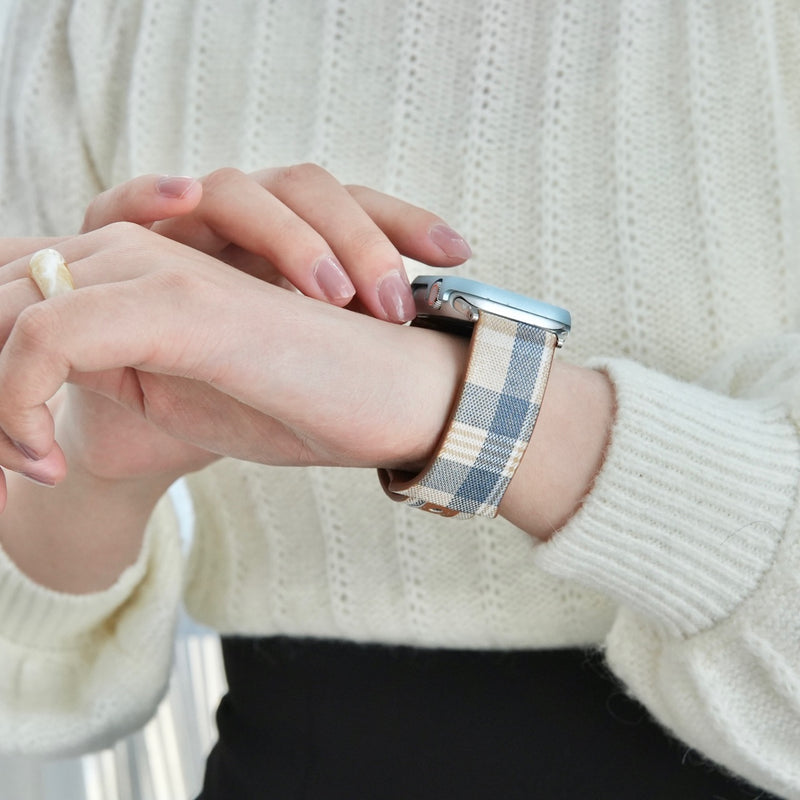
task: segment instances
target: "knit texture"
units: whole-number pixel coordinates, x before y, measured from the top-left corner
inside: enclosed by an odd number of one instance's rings
[[[22,747],[33,752],[86,746],[138,723],[162,690],[171,644],[168,625],[152,625],[175,614],[175,588],[185,579],[185,599],[194,615],[224,632],[297,634],[435,646],[536,648],[580,644],[604,646],[613,668],[661,721],[689,744],[780,796],[800,797],[800,637],[798,633],[798,381],[800,180],[800,22],[790,3],[677,0],[664,2],[555,0],[458,3],[453,0],[172,1],[16,0],[0,54],[1,142],[0,221],[7,236],[75,231],[93,194],[139,173],[202,174],[225,164],[247,169],[312,160],[345,181],[370,184],[435,210],[468,239],[476,255],[459,272],[570,309],[574,329],[560,357],[605,369],[614,381],[619,409],[606,464],[580,511],[550,543],[539,548],[502,520],[444,521],[387,502],[371,471],[284,470],[226,461],[190,478],[200,524],[183,575],[169,524],[153,531],[138,566],[94,604],[57,603],[68,641],[57,645],[33,623],[38,592],[6,561],[0,562],[0,662],[10,674],[22,658],[38,665],[38,678],[21,698],[11,682],[0,691],[0,744],[18,747],[11,706],[32,716]],[[77,705],[58,714],[37,712],[34,691],[60,675],[45,654],[73,649],[87,664],[114,659],[115,638],[95,618],[110,613],[141,648],[140,658],[116,662],[135,692],[127,708],[91,706],[93,692],[109,698],[116,685],[84,669],[66,680]],[[73,720],[96,713],[97,725],[82,741]],[[131,586],[148,586],[146,603]]]

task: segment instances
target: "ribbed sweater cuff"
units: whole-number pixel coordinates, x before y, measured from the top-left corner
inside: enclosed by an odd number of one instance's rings
[[[80,595],[67,594],[49,589],[34,582],[23,573],[1,548],[0,551],[0,619],[4,622],[0,632],[0,640],[29,648],[53,650],[78,647],[86,643],[85,638],[96,634],[97,626],[123,604],[142,580],[147,568],[149,553],[149,537],[145,537],[145,542],[135,563],[123,571],[114,584],[104,591]]]
[[[588,498],[562,531],[535,551],[538,565],[552,574],[578,581],[661,623],[671,635],[690,635],[721,621],[755,590],[772,561],[794,502],[800,473],[800,455],[796,430],[783,406],[773,401],[735,399],[671,379],[627,361],[608,361],[591,365],[607,372],[617,391],[617,416],[603,467]]]

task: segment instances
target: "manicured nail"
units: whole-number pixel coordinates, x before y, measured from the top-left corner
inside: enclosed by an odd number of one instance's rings
[[[316,262],[313,272],[314,278],[325,297],[330,301],[337,302],[344,300],[349,300],[355,295],[355,288],[341,265],[335,257],[328,255],[322,257]]]
[[[24,473],[19,473],[23,477],[37,485],[49,488],[54,488],[56,484],[53,481],[36,476],[29,473]]]
[[[195,183],[195,179],[191,177],[179,176],[164,176],[158,182],[156,187],[159,194],[167,198],[174,199],[179,199],[185,196],[186,194]]]
[[[22,443],[18,441],[12,441],[17,450],[27,459],[32,461],[36,461],[41,460],[41,456],[36,453],[33,449]]]
[[[406,278],[397,271],[392,271],[383,277],[378,285],[378,293],[379,299],[387,318],[394,322],[406,322],[416,317],[416,310],[409,284]]]
[[[439,223],[432,226],[429,231],[429,237],[442,251],[449,258],[467,259],[472,255],[472,251],[470,247],[463,237],[447,225]]]

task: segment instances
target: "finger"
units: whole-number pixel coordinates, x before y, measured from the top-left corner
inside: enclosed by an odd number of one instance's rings
[[[465,239],[438,216],[422,208],[410,204],[392,196],[364,186],[350,185],[345,187],[348,192],[403,255],[432,266],[447,267],[460,264],[472,256],[472,251]]]
[[[354,283],[359,299],[373,316],[395,322],[405,322],[415,317],[415,309],[408,280],[400,253],[390,240],[343,186],[328,172],[314,164],[303,164],[292,167],[262,171],[254,174],[255,178],[297,215],[304,220],[326,240]]]
[[[244,272],[272,285],[291,290],[297,291],[296,287],[275,268],[272,264],[261,257],[234,245],[229,245],[219,254],[218,258],[238,270]]]
[[[0,471],[0,511],[5,498],[2,493],[5,489],[5,476],[2,470],[11,470],[42,486],[53,487],[66,475],[66,463],[63,452],[56,444],[49,452],[43,455],[34,452],[20,443],[9,439],[4,433],[0,432],[0,463],[2,467]]]
[[[140,277],[157,266],[169,265],[179,252],[195,259],[207,258],[181,245],[164,239],[136,225],[129,223],[116,223],[98,231],[71,238],[59,244],[59,251],[68,264],[76,288],[129,280]],[[43,302],[42,293],[29,275],[29,255],[10,263],[0,271],[0,348],[2,348],[15,326],[18,318],[28,307]],[[175,251],[171,258],[170,250]]]
[[[133,278],[170,264],[171,260],[188,257],[211,263],[208,257],[182,244],[156,235],[145,227],[131,222],[115,222],[95,231],[70,237],[57,243],[57,251],[62,255],[73,275],[76,287],[99,283],[111,282]],[[26,254],[0,268],[0,286],[28,276],[31,254]],[[95,259],[89,256],[102,256]]]
[[[174,176],[144,175],[114,187],[96,196],[87,209],[81,232],[95,230],[111,223],[125,221],[147,226],[157,221],[190,213],[200,203],[203,192],[201,182],[190,177]]]
[[[137,225],[129,223],[116,223],[97,231],[63,240],[57,243],[59,252],[69,266],[76,288],[95,283],[128,279],[142,274],[148,269],[147,248],[157,237]],[[43,299],[41,293],[29,275],[30,253],[10,262],[0,269],[0,346],[5,341],[19,313],[26,307]],[[118,252],[114,258],[84,260],[88,255],[100,253],[110,247],[125,250],[135,249],[136,258],[122,258]]]
[[[30,278],[22,278],[0,288],[0,348],[6,342],[16,322],[18,316],[29,306],[41,301],[42,297],[36,286]]]
[[[54,448],[54,429],[52,416],[46,404],[67,380],[72,369],[95,366],[100,358],[97,350],[106,350],[112,366],[131,363],[130,359],[142,356],[135,351],[143,339],[142,331],[132,331],[130,309],[125,315],[124,338],[132,337],[129,343],[112,336],[113,329],[122,330],[123,325],[113,323],[114,309],[120,310],[118,300],[104,308],[102,301],[109,298],[96,295],[108,292],[108,285],[89,288],[45,302],[35,303],[20,313],[0,355],[0,427],[7,438],[34,460],[45,458]],[[101,338],[96,335],[98,329],[110,334]],[[80,355],[76,360],[69,356],[76,352]],[[138,321],[142,317],[134,313],[133,320]],[[87,336],[97,341],[93,347]]]
[[[235,169],[221,169],[204,178],[204,197],[195,214],[188,218],[167,221],[154,226],[155,231],[217,256],[231,243],[264,259],[267,265],[272,265],[304,294],[341,306],[346,305],[355,293],[355,287],[323,236],[253,178]]]
[[[139,365],[156,372],[190,374],[202,381],[224,367],[214,359],[215,341],[207,331],[203,336],[203,321],[219,304],[217,287],[181,273],[161,271],[120,283],[90,286],[63,296],[31,305],[20,314],[0,354],[0,430],[24,452],[42,459],[54,450],[53,420],[47,402],[73,374],[98,372]],[[118,370],[126,379],[120,390],[119,401],[147,416],[130,370]],[[180,314],[185,308],[193,308],[193,313]]]
[[[29,237],[25,238],[16,238],[4,239],[0,238],[0,274],[1,276],[5,265],[12,261],[35,252],[42,249],[57,247],[66,237]]]

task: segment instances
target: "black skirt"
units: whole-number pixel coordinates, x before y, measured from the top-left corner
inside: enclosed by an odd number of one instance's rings
[[[219,740],[208,760],[202,800],[302,800],[556,800],[635,798],[639,800],[768,800],[769,796],[722,772],[664,733],[642,707],[624,695],[595,653],[576,650],[517,652],[436,651],[311,640],[230,638],[222,641],[229,689],[218,710]]]

